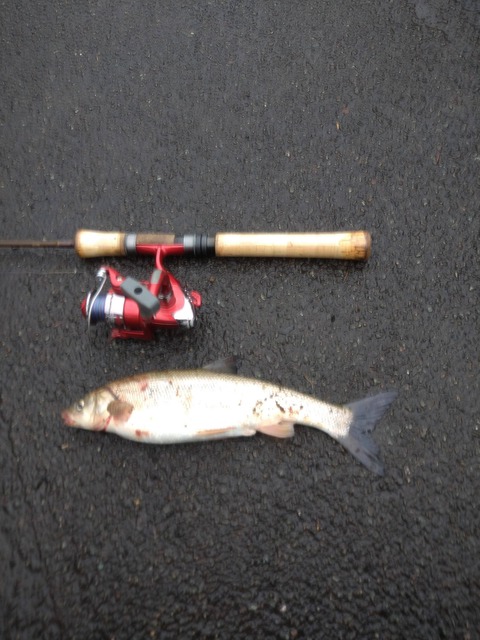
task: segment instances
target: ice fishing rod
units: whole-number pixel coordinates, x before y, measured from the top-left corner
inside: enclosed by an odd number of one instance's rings
[[[148,340],[154,338],[155,332],[162,327],[194,327],[196,311],[201,305],[201,295],[196,291],[186,291],[164,265],[164,259],[170,256],[215,257],[256,257],[303,258],[353,260],[368,260],[371,250],[371,235],[366,231],[296,233],[283,232],[267,233],[218,233],[211,235],[200,233],[180,235],[156,233],[134,233],[97,231],[81,229],[76,232],[74,240],[0,240],[0,248],[73,248],[81,258],[95,258],[109,256],[151,255],[155,257],[155,267],[148,281],[138,281],[130,277],[125,277],[111,267],[103,266],[97,271],[95,287],[82,302],[81,308],[89,326],[103,321],[111,326],[111,338],[134,338]],[[107,281],[111,284],[105,292]]]

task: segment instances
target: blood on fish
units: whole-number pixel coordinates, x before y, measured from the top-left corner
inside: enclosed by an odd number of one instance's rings
[[[94,425],[93,428],[94,431],[100,431],[106,432],[110,423],[112,416],[110,415],[104,420],[102,420]]]
[[[140,439],[148,436],[149,434],[149,432],[144,430],[136,429],[135,432],[135,436]]]
[[[283,406],[282,407],[278,401],[276,401],[276,405],[281,412],[284,413],[285,413],[285,410]],[[290,410],[291,412],[291,409]]]
[[[263,406],[263,401],[259,400],[258,399],[253,409],[253,414],[259,414]]]
[[[141,380],[140,383],[140,391],[144,392],[149,387],[149,383],[148,380]]]

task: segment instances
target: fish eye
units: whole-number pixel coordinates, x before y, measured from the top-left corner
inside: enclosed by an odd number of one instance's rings
[[[79,401],[78,401],[75,406],[75,410],[78,412],[82,412],[84,408],[85,404],[84,400],[83,399]]]

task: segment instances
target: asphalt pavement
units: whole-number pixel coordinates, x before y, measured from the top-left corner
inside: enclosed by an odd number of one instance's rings
[[[174,258],[167,264],[186,287],[201,292],[204,302],[193,330],[161,333],[153,342],[109,340],[106,326],[87,328],[79,306],[102,263],[141,280],[154,268],[149,258],[80,259],[71,249],[0,250],[0,492],[0,636],[5,639],[244,638],[457,638],[478,639],[480,586],[479,184],[480,8],[476,0],[437,0],[289,2],[86,2],[5,0],[0,23],[0,217],[2,238],[72,238],[78,228],[179,233],[234,231],[330,231],[364,229],[372,234],[372,256],[365,264],[306,259]],[[63,426],[60,411],[87,391],[120,377],[154,369],[197,367],[230,354],[239,355],[241,374],[274,381],[341,405],[381,390],[398,389],[399,396],[374,433],[386,468],[383,478],[370,473],[334,440],[317,431],[299,426],[293,439],[277,440],[264,436],[176,446],[150,446]]]

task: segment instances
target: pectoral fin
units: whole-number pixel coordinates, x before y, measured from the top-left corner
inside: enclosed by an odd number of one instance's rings
[[[268,424],[256,426],[257,431],[267,435],[279,438],[288,438],[294,436],[294,423],[287,421],[282,421],[275,424]]]
[[[130,417],[134,407],[129,403],[119,400],[114,400],[109,403],[107,409],[111,416],[114,422],[127,422]]]

